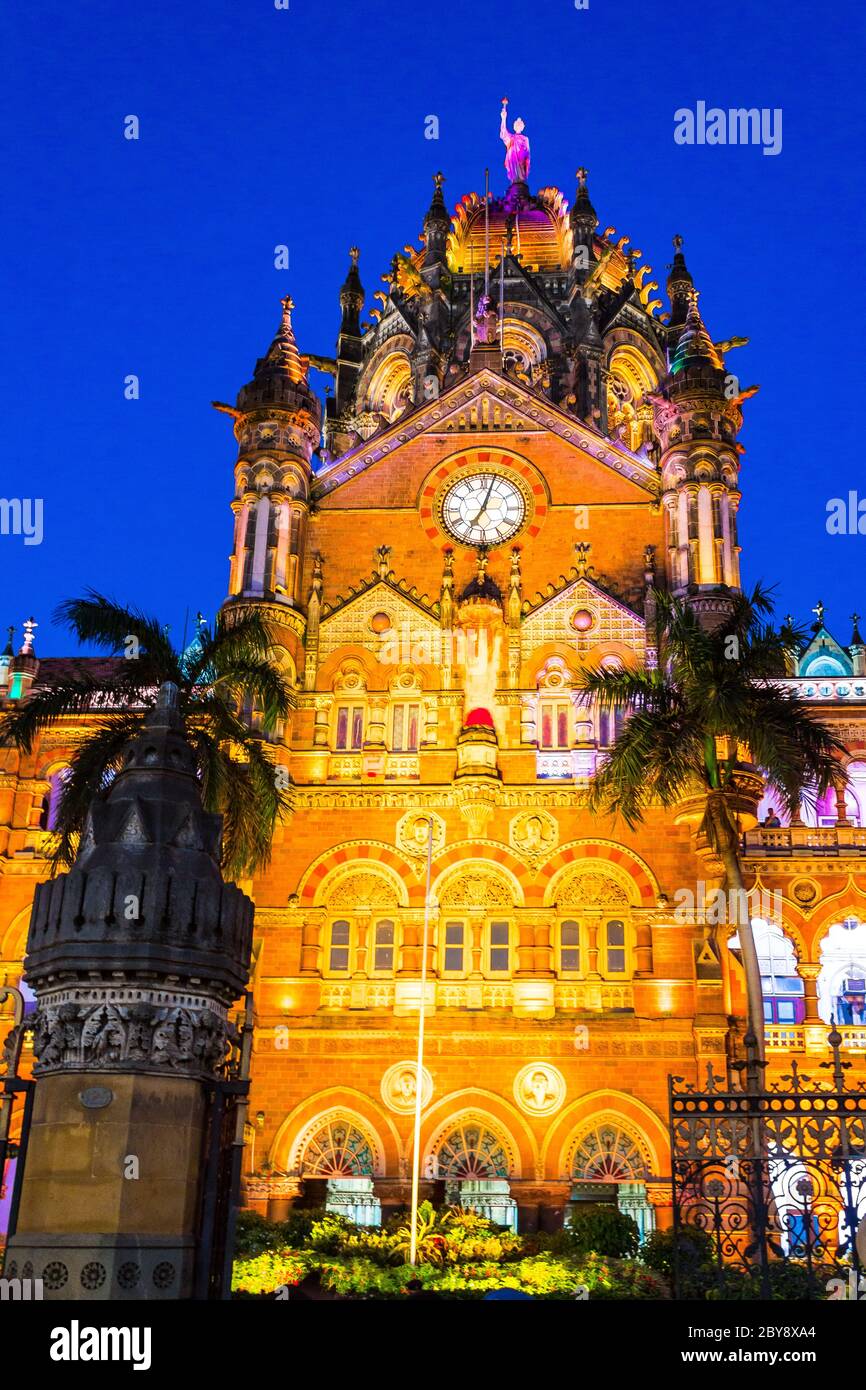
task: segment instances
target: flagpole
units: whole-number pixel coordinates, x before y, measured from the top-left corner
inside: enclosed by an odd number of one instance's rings
[[[489,168],[485,168],[485,296],[489,296]]]
[[[422,940],[422,951],[419,1014],[418,1025],[412,1179],[410,1257],[410,1265],[414,1267],[417,1261],[417,1241],[418,1207],[421,1152],[420,1140],[421,1128],[424,1035],[430,900],[431,892],[434,823],[432,815],[424,818],[428,823],[426,886]]]

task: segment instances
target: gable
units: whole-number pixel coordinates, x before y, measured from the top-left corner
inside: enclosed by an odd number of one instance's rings
[[[602,644],[620,644],[642,654],[645,649],[645,622],[626,605],[618,601],[585,576],[581,576],[531,610],[522,623],[522,636],[524,651],[529,652],[549,643],[567,643],[581,655]],[[588,613],[592,621],[585,629],[576,628],[573,621],[575,613]]]
[[[398,587],[382,579],[354,597],[336,603],[328,614],[322,618],[319,629],[318,652],[320,663],[338,649],[351,645],[359,645],[377,653],[387,639],[386,631],[410,634],[408,646],[423,644],[430,651],[439,632],[438,618],[425,610],[423,605],[400,592]],[[380,613],[389,619],[388,629],[377,632],[373,626],[373,620]]]
[[[657,475],[651,463],[631,453],[621,442],[604,437],[577,418],[566,413],[521,384],[484,368],[449,386],[437,400],[426,403],[362,443],[317,475],[313,488],[314,497],[322,501],[363,474],[372,471],[408,444],[423,438],[440,443],[451,438],[458,449],[467,435],[517,434],[558,439],[608,479],[618,477],[632,486],[625,491],[637,500],[654,498],[658,490]]]

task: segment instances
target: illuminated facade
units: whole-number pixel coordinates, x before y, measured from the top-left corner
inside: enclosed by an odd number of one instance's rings
[[[736,1049],[744,1011],[742,970],[704,907],[721,871],[697,842],[698,803],[651,815],[636,833],[588,815],[585,785],[616,735],[616,722],[578,704],[573,686],[582,662],[654,661],[653,586],[666,583],[712,621],[740,583],[737,520],[742,391],[724,361],[737,342],[715,343],[705,329],[679,237],[667,282],[668,312],[629,238],[600,228],[582,170],[572,207],[559,190],[516,183],[489,204],[470,193],[448,214],[438,174],[418,248],[396,257],[367,324],[356,249],[340,296],[341,324],[334,358],[301,355],[286,299],[278,335],[229,413],[238,443],[228,603],[259,604],[278,635],[275,656],[296,693],[292,717],[278,738],[293,815],[276,833],[269,872],[243,887],[256,901],[256,1026],[246,1200],[273,1215],[315,1195],[370,1219],[408,1199],[428,826],[434,835],[421,1162],[427,1195],[470,1199],[512,1223],[555,1225],[572,1201],[615,1200],[645,1227],[667,1220],[667,1074],[700,1080]],[[784,1071],[793,1053],[822,1051],[833,1012],[856,1068],[866,1052],[866,1023],[856,986],[866,978],[866,649],[856,628],[848,647],[829,635],[820,609],[814,638],[789,675],[850,750],[850,785],[792,826],[776,825],[757,776],[742,778],[746,867],[770,906],[758,940],[765,966],[770,1069]],[[0,796],[0,971],[19,979],[33,887],[47,872],[41,848],[70,748],[83,729],[55,728],[28,760],[4,752]],[[0,669],[5,698],[24,698],[41,668],[29,640]],[[333,378],[325,412],[309,381],[311,366]]]

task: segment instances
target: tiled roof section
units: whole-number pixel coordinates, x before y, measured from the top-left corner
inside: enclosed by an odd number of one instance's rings
[[[66,681],[78,678],[90,678],[96,681],[108,681],[123,668],[123,657],[91,657],[69,656],[71,657],[40,658],[38,675],[35,684],[38,686],[49,681]]]

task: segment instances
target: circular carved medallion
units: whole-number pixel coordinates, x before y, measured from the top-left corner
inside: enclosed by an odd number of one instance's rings
[[[405,1114],[414,1112],[416,1100],[416,1082],[417,1068],[415,1062],[407,1060],[393,1064],[383,1075],[380,1088],[382,1097],[386,1105],[396,1113]],[[433,1093],[433,1085],[432,1078],[426,1068],[422,1067],[422,1109],[428,1105]]]
[[[526,1065],[518,1073],[514,1082],[513,1092],[518,1105],[526,1114],[539,1116],[552,1114],[561,1108],[566,1095],[566,1083],[560,1071],[548,1063],[535,1062]]]

